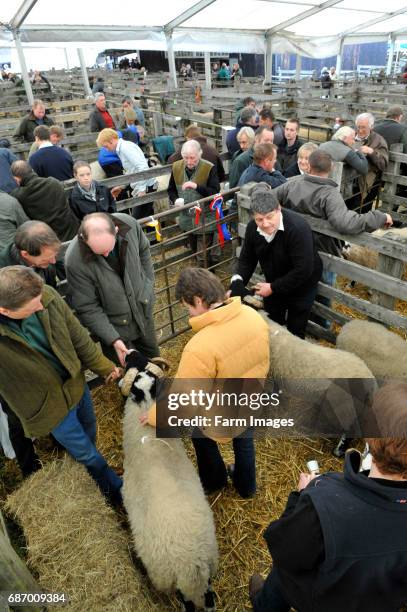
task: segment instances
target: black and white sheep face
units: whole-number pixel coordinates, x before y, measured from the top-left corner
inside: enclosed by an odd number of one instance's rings
[[[157,380],[155,376],[148,372],[139,372],[136,376],[130,390],[130,396],[140,410],[147,410],[155,400],[156,396],[156,386]]]

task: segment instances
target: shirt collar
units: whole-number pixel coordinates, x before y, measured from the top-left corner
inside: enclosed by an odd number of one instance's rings
[[[39,144],[38,149],[43,149],[41,148],[49,147],[53,146],[52,142],[48,141],[44,141]]]
[[[265,238],[265,239],[268,243],[272,242],[278,231],[284,231],[283,216],[281,212],[280,217],[280,223],[278,229],[272,234],[271,235],[266,233],[257,226],[257,231],[261,236]]]

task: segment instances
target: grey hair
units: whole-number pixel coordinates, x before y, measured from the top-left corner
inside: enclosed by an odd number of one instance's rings
[[[255,133],[254,131],[251,127],[247,126],[243,126],[239,131],[237,135],[237,140],[239,141],[240,136],[246,136],[248,139],[251,146],[254,142],[255,138]]]
[[[98,92],[94,94],[94,97],[95,103],[99,98],[104,97],[105,97],[105,93],[101,92]]]
[[[347,137],[355,134],[355,130],[352,127],[348,126],[342,126],[333,134],[332,139],[333,140],[337,140],[342,141]]]
[[[359,114],[356,118],[355,123],[357,126],[358,121],[362,119],[367,119],[369,123],[370,128],[373,128],[375,120],[374,116],[370,113],[366,112]]]
[[[181,152],[181,156],[184,157],[189,151],[193,151],[195,153],[200,157],[202,156],[202,149],[200,143],[197,141],[192,139],[187,141],[182,145]]]
[[[247,123],[250,119],[255,119],[257,115],[257,112],[253,107],[249,106],[242,109],[240,116],[240,121],[243,123]]]
[[[319,146],[312,142],[308,142],[301,145],[301,146],[298,150],[297,154],[297,158],[305,152],[310,152],[310,154],[317,150]]]
[[[267,183],[261,182],[255,185],[250,192],[251,204],[251,210],[255,213],[265,215],[279,208],[280,204],[275,194]]]

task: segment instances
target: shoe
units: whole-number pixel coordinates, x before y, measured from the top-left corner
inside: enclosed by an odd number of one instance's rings
[[[260,574],[254,574],[250,577],[249,582],[249,597],[252,604],[254,607],[255,600],[258,593],[263,587],[265,581],[263,578]]]
[[[345,434],[343,434],[339,440],[334,450],[332,451],[334,456],[338,458],[343,458],[348,448],[351,446],[352,438],[347,438]]]

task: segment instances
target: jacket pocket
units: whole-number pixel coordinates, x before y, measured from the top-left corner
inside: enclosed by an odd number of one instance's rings
[[[37,411],[34,412],[31,416],[26,418],[25,421],[31,425],[35,425],[41,422],[46,414],[49,406],[50,395],[49,391],[45,394],[45,398],[40,407]]]

